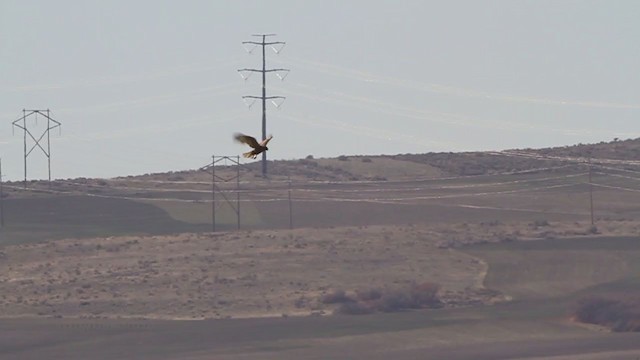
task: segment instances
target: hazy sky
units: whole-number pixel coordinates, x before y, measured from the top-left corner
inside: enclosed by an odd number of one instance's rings
[[[256,73],[244,82],[236,69],[261,66],[260,48],[249,54],[240,44],[256,33],[277,33],[273,40],[288,42],[280,55],[268,49],[266,66],[292,69],[284,82],[271,73],[267,79],[268,94],[288,97],[280,108],[268,107],[268,132],[274,135],[268,156],[274,160],[359,154],[390,154],[542,147],[640,137],[640,1],[345,1],[182,1],[0,0],[0,153],[6,180],[23,178],[23,137],[18,128],[13,134],[11,122],[21,117],[23,108],[50,109],[63,128],[51,132],[52,177],[105,177],[196,168],[207,163],[212,155],[235,155],[247,149],[231,140],[234,131],[261,136],[261,105],[257,103],[249,110],[240,96],[260,94],[261,79]],[[38,148],[29,155],[29,178],[46,178],[46,158]],[[27,124],[37,138],[46,123],[40,118]]]

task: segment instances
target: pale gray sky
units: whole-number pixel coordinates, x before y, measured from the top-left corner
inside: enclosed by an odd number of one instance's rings
[[[268,132],[274,135],[268,156],[273,159],[337,156],[343,154],[393,154],[556,146],[640,136],[640,75],[636,67],[640,64],[640,1],[182,1],[0,0],[0,150],[5,178],[16,180],[23,178],[23,139],[20,132],[12,133],[11,122],[21,116],[23,108],[51,109],[53,117],[63,123],[61,134],[53,130],[51,140],[53,178],[106,177],[193,168],[206,164],[212,155],[234,155],[246,150],[231,140],[236,131],[260,136],[261,114],[258,102],[249,111],[241,99],[241,95],[260,95],[260,77],[255,75],[243,82],[235,69],[261,66],[261,52],[246,53],[240,43],[255,33],[278,33],[274,40],[288,42],[280,55],[268,51],[267,67],[288,67],[292,71],[284,81],[268,75],[268,95],[288,96],[281,108],[268,110]],[[45,156],[36,150],[29,157],[30,178],[46,178]],[[34,133],[42,133],[45,122],[39,119],[28,124]]]

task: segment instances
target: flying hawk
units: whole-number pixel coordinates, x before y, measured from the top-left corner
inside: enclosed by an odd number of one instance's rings
[[[267,143],[274,137],[271,135],[267,138],[259,143],[255,138],[250,136],[239,133],[234,134],[234,139],[239,142],[246,144],[253,148],[253,150],[242,154],[245,158],[249,158],[256,159],[257,155],[263,152],[268,150]]]

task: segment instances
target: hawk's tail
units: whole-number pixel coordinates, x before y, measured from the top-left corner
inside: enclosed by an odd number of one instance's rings
[[[244,155],[242,156],[246,158],[250,158],[254,157],[254,155],[252,151],[248,151],[250,152],[246,152],[241,155]]]

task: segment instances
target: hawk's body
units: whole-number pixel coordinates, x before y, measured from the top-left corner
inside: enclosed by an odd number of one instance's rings
[[[246,158],[250,158],[254,159],[261,153],[268,150],[267,144],[273,137],[271,135],[263,141],[259,142],[253,137],[239,133],[235,133],[234,137],[236,141],[246,144],[253,148],[253,150],[242,154]]]

